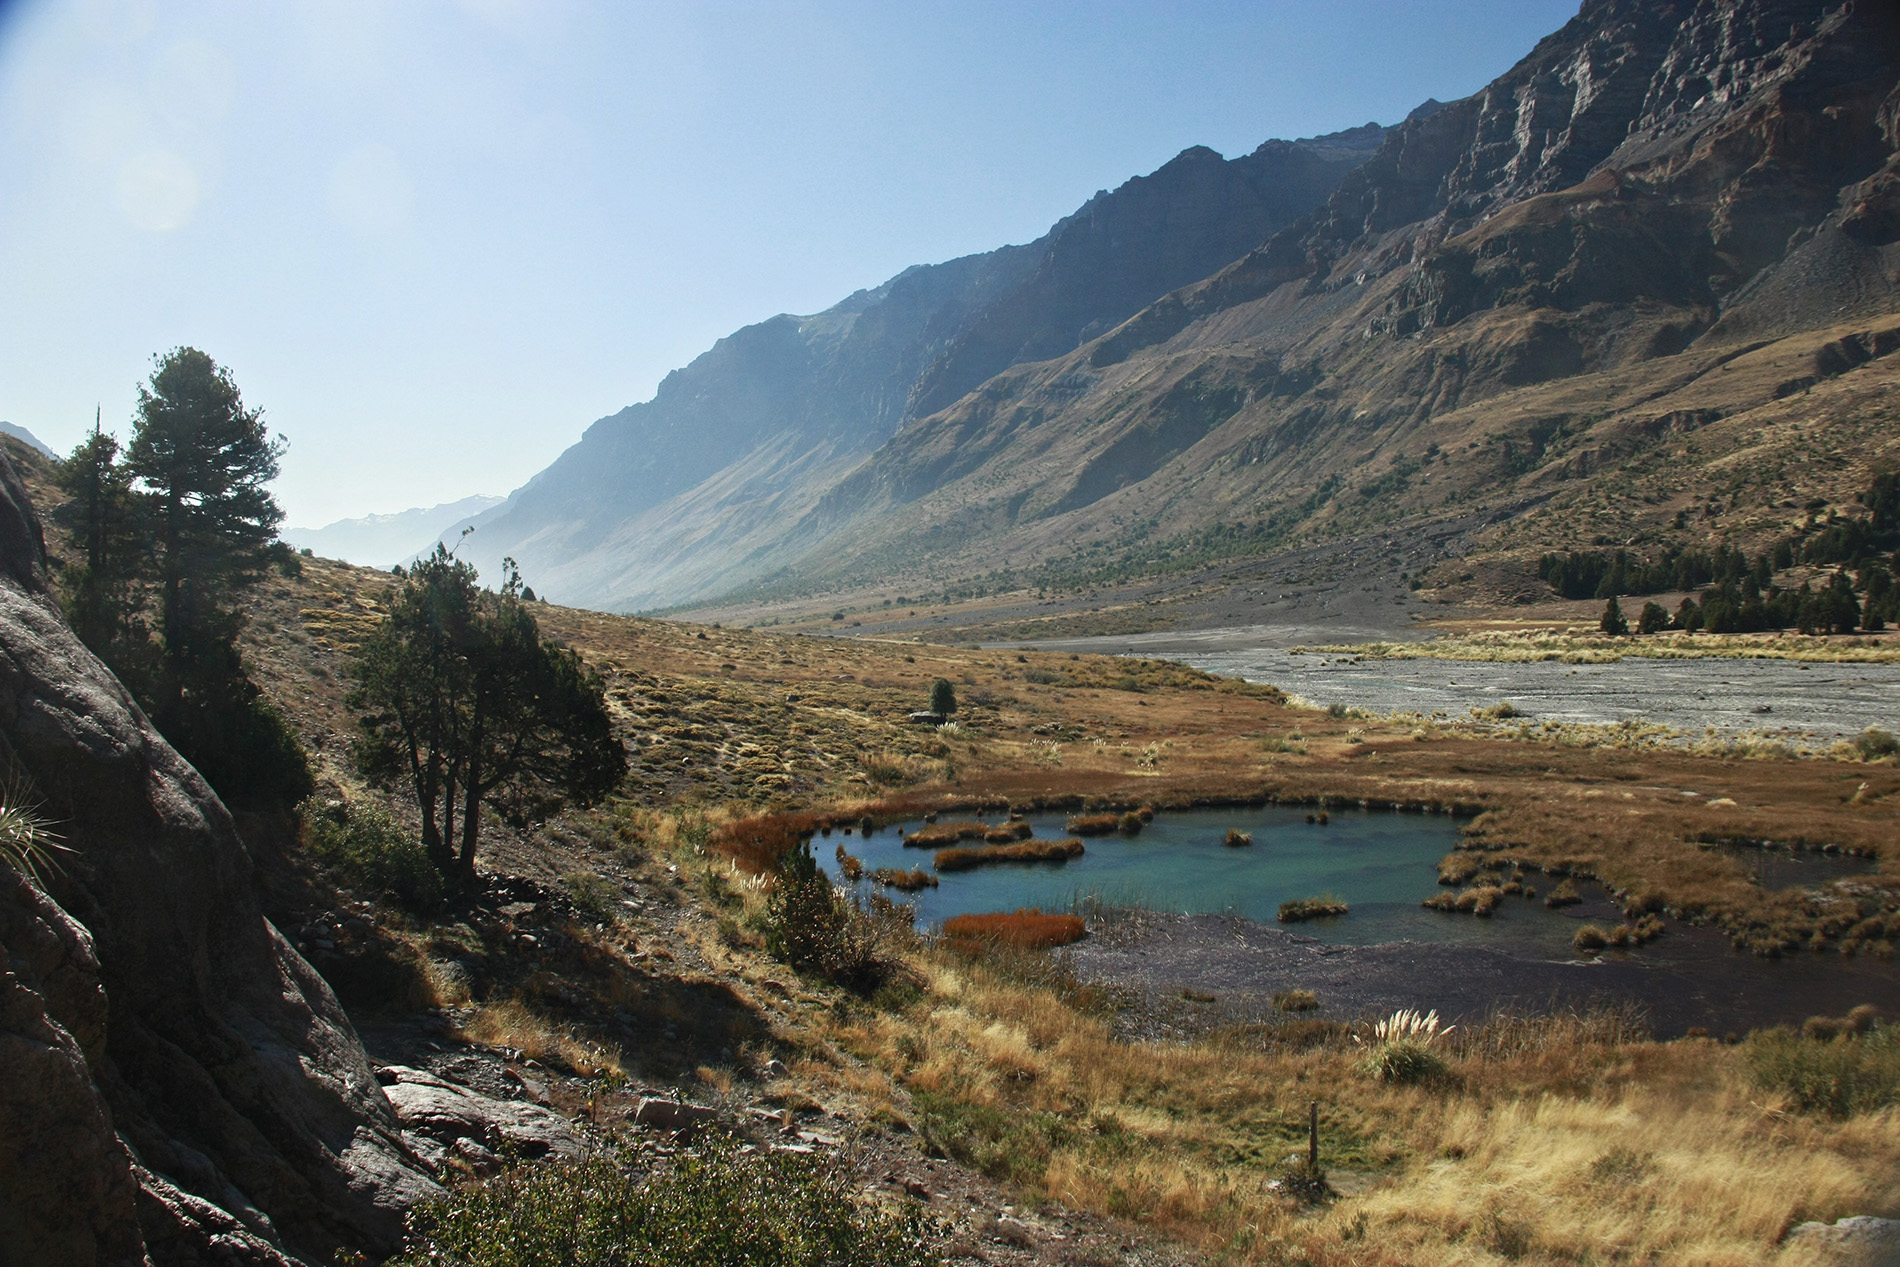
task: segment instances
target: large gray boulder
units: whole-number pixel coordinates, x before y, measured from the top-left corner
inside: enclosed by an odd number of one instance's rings
[[[439,1189],[408,1143],[357,1036],[328,986],[263,916],[253,885],[252,864],[229,813],[200,776],[159,736],[118,681],[68,630],[47,590],[42,533],[14,469],[0,455],[0,770],[29,789],[68,847],[45,891],[0,872],[0,1265],[156,1264],[325,1262],[341,1246],[385,1253],[399,1241],[404,1210]]]

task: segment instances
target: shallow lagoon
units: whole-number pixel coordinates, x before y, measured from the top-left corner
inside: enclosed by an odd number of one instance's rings
[[[1273,925],[1281,902],[1332,892],[1349,902],[1350,915],[1287,926],[1293,931],[1334,945],[1368,945],[1397,941],[1479,944],[1522,955],[1569,957],[1575,928],[1586,919],[1617,919],[1614,908],[1599,896],[1582,905],[1551,912],[1541,904],[1542,875],[1529,877],[1541,889],[1538,899],[1509,898],[1490,920],[1426,910],[1419,903],[1437,892],[1435,866],[1458,842],[1459,821],[1447,816],[1331,808],[1328,825],[1307,824],[1308,808],[1267,806],[1161,813],[1137,836],[1087,837],[1085,855],[1065,863],[1012,863],[941,875],[940,886],[897,898],[914,901],[920,923],[934,927],[953,915],[1033,907],[1059,911],[1089,899],[1171,913],[1233,915]],[[814,851],[825,870],[839,880],[835,849],[840,843],[870,869],[930,867],[933,850],[906,848],[897,833],[917,830],[922,822],[905,822],[864,836],[835,834],[815,840]],[[1038,839],[1063,838],[1067,814],[1026,815]],[[1222,841],[1229,828],[1253,834],[1252,846],[1228,847]]]
[[[1541,903],[1552,878],[1531,872],[1537,898],[1507,897],[1491,919],[1425,910],[1419,902],[1439,891],[1434,864],[1456,845],[1459,823],[1451,817],[1353,809],[1330,809],[1328,825],[1307,824],[1305,807],[1263,806],[1162,813],[1137,836],[1088,837],[1084,856],[1066,863],[1008,864],[942,875],[940,887],[891,897],[914,903],[920,924],[929,928],[956,914],[1032,907],[1060,911],[1092,898],[1168,914],[1132,940],[1119,933],[1074,948],[1079,971],[1139,987],[1164,1003],[1185,988],[1219,992],[1223,1017],[1268,1011],[1271,991],[1296,986],[1318,990],[1324,1015],[1352,1017],[1408,1006],[1437,1008],[1450,1019],[1473,1020],[1497,1005],[1533,1008],[1617,998],[1641,1006],[1664,1037],[1698,1026],[1721,1033],[1833,1014],[1865,1001],[1891,1009],[1900,998],[1900,964],[1867,956],[1799,955],[1771,962],[1735,952],[1721,932],[1671,922],[1665,936],[1641,948],[1581,959],[1571,943],[1582,922],[1609,926],[1622,918],[1598,884],[1580,884],[1585,901],[1553,912]],[[1870,869],[1866,860],[1743,849],[1729,853],[1766,886],[1814,888]],[[915,821],[885,827],[868,837],[838,833],[814,840],[814,853],[835,881],[838,844],[873,868],[930,869],[932,850],[905,848],[899,836],[923,825]],[[1342,918],[1278,925],[1279,903],[1327,892],[1345,898],[1352,910]],[[1037,838],[1061,838],[1066,814],[1028,815]],[[1230,827],[1254,834],[1254,845],[1232,849],[1221,842]]]

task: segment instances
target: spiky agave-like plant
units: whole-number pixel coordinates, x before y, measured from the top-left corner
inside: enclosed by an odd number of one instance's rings
[[[17,776],[0,780],[0,865],[44,886],[49,876],[59,871],[54,852],[64,850],[58,835],[51,830],[49,821],[40,814],[22,779]]]

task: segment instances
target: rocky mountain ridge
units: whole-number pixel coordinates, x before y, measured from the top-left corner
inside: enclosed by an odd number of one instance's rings
[[[620,609],[654,606],[716,591],[757,572],[752,558],[773,548],[816,498],[889,438],[905,420],[948,403],[1010,365],[1068,352],[1174,288],[1207,275],[1310,209],[1376,147],[1385,129],[1372,125],[1295,142],[1272,141],[1231,162],[1201,146],[1188,149],[1155,172],[1098,195],[1033,243],[910,270],[812,317],[782,315],[738,331],[663,382],[653,399],[596,422],[580,442],[496,509],[476,518],[464,555],[491,573],[504,555],[518,559],[537,590],[574,603]]]
[[[1746,500],[1762,530],[1779,530],[1782,503],[1841,497],[1892,446],[1875,434],[1853,449],[1845,472],[1798,463],[1786,389],[1822,344],[1877,335],[1900,305],[1900,221],[1894,183],[1900,139],[1900,31],[1890,8],[1862,3],[1648,3],[1596,0],[1481,93],[1408,120],[1314,212],[1207,279],[1173,292],[1069,355],[1009,369],[944,410],[912,423],[821,499],[774,555],[783,569],[756,594],[923,587],[975,575],[1058,583],[1065,577],[1273,550],[1314,535],[1378,534],[1487,506],[1502,523],[1539,506],[1580,512],[1543,521],[1531,543],[1497,529],[1475,543],[1479,552],[1565,545],[1633,462],[1653,476],[1639,503],[1613,509],[1625,540],[1661,540],[1709,498],[1701,483],[1730,483],[1737,454],[1773,436],[1771,471]],[[1705,468],[1648,423],[1665,399],[1736,420]],[[1578,470],[1571,455],[1609,430],[1648,429],[1645,445],[1616,440],[1622,462]],[[1871,402],[1851,392],[1811,421],[1859,435]],[[1752,397],[1705,377],[1750,354]],[[1689,534],[1729,532],[1701,515]]]

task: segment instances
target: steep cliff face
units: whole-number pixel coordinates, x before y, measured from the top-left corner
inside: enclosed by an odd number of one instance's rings
[[[516,558],[536,590],[567,602],[621,609],[661,605],[712,592],[751,575],[819,496],[893,433],[906,418],[937,409],[1010,365],[1069,352],[1170,290],[1205,276],[1313,207],[1376,148],[1385,130],[1369,125],[1332,136],[1266,145],[1232,162],[1205,148],[1190,149],[1154,173],[1097,196],[1034,243],[910,270],[815,317],[781,316],[741,330],[665,380],[653,399],[595,423],[579,443],[495,510],[479,517],[463,553],[491,575],[504,556]]]
[[[817,504],[781,550],[782,586],[859,583],[919,569],[938,574],[1057,563],[1080,552],[1142,553],[1141,541],[1247,520],[1262,540],[1430,510],[1405,473],[1431,457],[1439,422],[1544,383],[1601,374],[1606,401],[1636,373],[1671,381],[1670,357],[1710,360],[1735,341],[1873,319],[1896,308],[1895,128],[1900,77],[1900,17],[1890,5],[1754,0],[1669,3],[1597,0],[1481,93],[1409,119],[1314,212],[1211,277],[1171,293],[1072,354],[1004,371],[946,409],[907,427]],[[1463,479],[1456,495],[1506,504],[1549,435],[1505,439],[1513,460]],[[1592,426],[1602,412],[1541,421],[1546,433]],[[1348,506],[1327,490],[1358,487]]]
[[[0,1263],[26,1265],[325,1261],[338,1246],[394,1247],[405,1208],[437,1189],[406,1144],[357,1036],[327,986],[259,911],[248,857],[227,812],[202,779],[158,736],[117,681],[63,625],[45,589],[40,531],[12,467],[0,457],[0,764],[61,835],[65,849],[46,893],[0,871]]]

